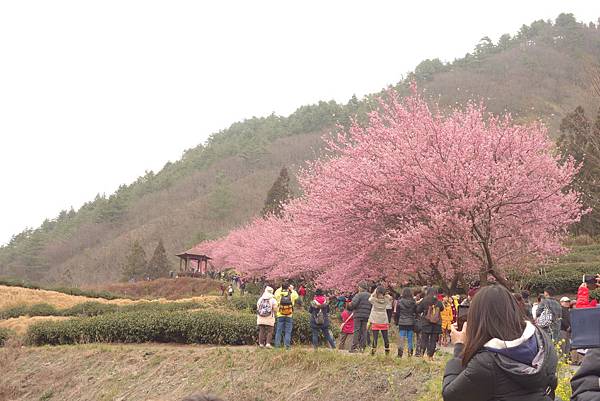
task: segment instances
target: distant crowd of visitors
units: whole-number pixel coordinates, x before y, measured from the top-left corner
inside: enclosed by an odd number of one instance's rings
[[[393,324],[398,328],[397,357],[422,356],[432,361],[438,346],[454,345],[454,357],[447,364],[443,382],[443,399],[447,401],[511,400],[554,401],[557,382],[556,372],[558,357],[554,345],[561,340],[564,348],[568,350],[570,327],[569,312],[571,308],[596,307],[596,301],[589,299],[589,290],[595,288],[599,275],[590,282],[581,284],[575,302],[566,297],[556,300],[550,288],[534,302],[530,304],[528,292],[513,294],[500,284],[470,289],[464,298],[442,294],[435,288],[428,287],[414,291],[406,287],[398,294],[382,286],[370,286],[363,282],[352,296],[342,295],[328,299],[322,290],[317,289],[307,305],[312,333],[312,345],[317,350],[321,335],[330,348],[337,348],[331,329],[331,313],[340,311],[341,320],[338,347],[353,353],[364,352],[369,344],[371,354],[375,354],[381,334],[385,355],[390,353],[389,331]],[[291,283],[285,283],[276,289],[267,286],[257,302],[257,322],[259,333],[259,347],[291,347],[294,308],[306,301],[306,288],[302,285],[297,292]],[[600,348],[588,351],[579,370],[572,380],[574,401],[600,400]],[[459,312],[462,305],[468,312],[462,330],[458,328]]]

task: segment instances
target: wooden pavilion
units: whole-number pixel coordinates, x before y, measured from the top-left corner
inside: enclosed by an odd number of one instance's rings
[[[206,255],[200,253],[193,248],[182,253],[175,255],[180,258],[180,263],[179,276],[190,276],[194,277],[199,276],[203,276],[207,274],[209,269],[209,261],[211,258]]]

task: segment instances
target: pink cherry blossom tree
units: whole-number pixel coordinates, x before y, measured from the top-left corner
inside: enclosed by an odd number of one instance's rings
[[[545,127],[539,123],[520,125],[513,122],[510,116],[498,117],[488,114],[481,104],[471,104],[445,113],[429,105],[415,90],[412,96],[401,100],[393,90],[380,103],[379,109],[371,113],[366,127],[355,123],[348,132],[342,132],[327,141],[331,156],[313,163],[298,176],[303,196],[287,205],[282,218],[257,219],[218,242],[217,253],[246,273],[273,278],[293,275],[313,278],[321,286],[347,289],[363,279],[396,283],[421,277],[454,286],[464,278],[478,278],[484,284],[491,278],[507,286],[506,269],[526,269],[531,263],[565,252],[561,244],[570,225],[582,216],[579,194],[569,188],[577,167],[571,159],[562,164]]]

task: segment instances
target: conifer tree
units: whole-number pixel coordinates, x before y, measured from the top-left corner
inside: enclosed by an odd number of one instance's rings
[[[264,217],[271,215],[281,217],[282,213],[283,207],[290,199],[291,197],[289,185],[290,179],[287,168],[283,166],[278,177],[268,192],[263,209],[260,214]]]
[[[145,252],[143,248],[137,239],[133,244],[127,256],[123,269],[123,277],[125,281],[133,279],[133,280],[142,280],[147,273],[147,265],[146,256]]]
[[[168,260],[162,239],[160,239],[154,251],[153,255],[148,264],[148,276],[152,279],[154,279],[167,276],[169,272],[170,268],[170,264]]]

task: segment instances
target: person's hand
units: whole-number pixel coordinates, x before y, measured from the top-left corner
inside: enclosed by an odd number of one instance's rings
[[[600,274],[597,274],[596,277],[596,281],[598,284],[599,286],[600,284]]]
[[[451,328],[451,340],[453,344],[464,344],[466,339],[466,334],[467,322],[465,322],[463,326],[463,330],[458,332],[457,323],[455,323],[450,326]]]

